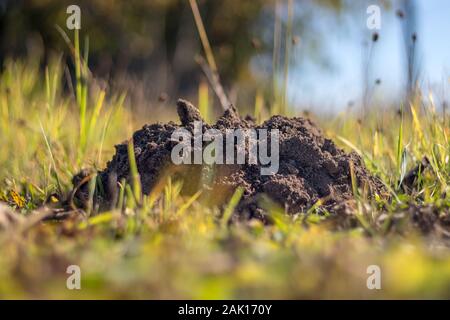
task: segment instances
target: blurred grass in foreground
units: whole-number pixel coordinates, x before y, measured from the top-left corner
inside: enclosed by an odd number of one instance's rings
[[[314,209],[289,218],[276,208],[271,210],[275,223],[269,227],[256,220],[227,226],[218,209],[205,207],[198,199],[199,193],[188,199],[179,195],[179,183],[170,181],[161,192],[141,197],[138,180],[122,188],[119,208],[96,215],[94,207],[89,218],[77,214],[62,222],[29,223],[45,202],[52,204],[71,190],[71,177],[83,167],[101,168],[114,152],[113,146],[131,136],[137,122],[122,93],[109,92],[88,75],[88,69],[79,64],[73,91],[61,88],[66,71],[56,57],[42,75],[38,61],[7,61],[0,83],[0,174],[2,199],[17,210],[18,221],[0,229],[0,298],[337,298],[450,298],[450,256],[448,240],[432,236],[426,237],[410,226],[400,226],[402,232],[391,232],[376,222],[382,204],[388,207],[389,220],[393,214],[409,205],[433,205],[444,211],[449,209],[449,191],[450,156],[448,120],[437,112],[430,96],[423,105],[404,106],[402,111],[376,109],[361,119],[349,112],[329,119],[315,119],[329,136],[347,150],[355,149],[362,155],[368,168],[392,188],[392,203],[358,197],[354,206],[361,225],[350,230],[336,230],[331,219]],[[405,195],[398,187],[398,180],[426,155],[433,168],[421,174],[422,186],[411,195]],[[82,274],[82,291],[66,290],[66,267],[71,264],[80,265]],[[382,272],[382,290],[368,290],[366,286],[366,268],[374,264],[380,265]],[[255,100],[255,118],[263,120],[269,116],[262,93],[257,93]],[[207,88],[199,87],[199,102],[202,112],[209,112],[210,105]],[[238,190],[228,206],[232,208],[239,194]],[[0,207],[2,215],[11,209]],[[159,119],[146,119],[151,123]]]

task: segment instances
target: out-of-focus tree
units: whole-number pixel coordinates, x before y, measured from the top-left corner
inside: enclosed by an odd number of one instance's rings
[[[67,47],[54,25],[60,26],[72,37],[71,31],[66,29],[67,7],[72,4],[77,4],[81,9],[81,36],[89,36],[89,47],[90,65],[97,75],[107,76],[125,72],[138,73],[153,73],[162,72],[172,79],[172,84],[178,89],[193,83],[193,74],[197,74],[199,69],[195,64],[194,58],[201,48],[188,2],[184,0],[132,0],[128,1],[108,0],[80,0],[76,1],[68,0],[18,0],[11,1],[3,0],[0,9],[0,59],[10,56],[31,55],[39,55],[41,47],[45,60],[52,51],[67,51]],[[266,0],[240,1],[199,1],[199,5],[204,22],[220,68],[222,79],[227,82],[232,82],[245,67],[255,50],[252,44],[252,26]]]
[[[107,79],[121,79],[129,85],[133,83],[127,76],[145,79],[153,96],[163,91],[179,95],[195,90],[202,73],[195,61],[195,56],[202,53],[202,48],[188,0],[76,0],[0,0],[0,63],[6,56],[43,56],[43,62],[54,52],[68,52],[67,46],[55,26],[60,26],[72,37],[72,32],[66,29],[67,10],[68,5],[77,4],[81,9],[81,39],[89,36],[89,64],[95,75]],[[313,0],[309,1],[289,0],[197,0],[200,11],[217,64],[222,82],[229,93],[233,86],[264,87],[270,91],[273,83],[271,78],[282,79],[284,71],[288,70],[298,52],[291,52],[301,47],[300,57],[309,56],[324,64],[321,33],[317,31],[317,15],[313,15],[316,9],[323,11],[327,17],[351,11],[353,5],[347,0]],[[289,10],[294,10],[292,26],[289,21]],[[256,74],[263,69],[267,71],[261,78]],[[253,90],[244,90],[253,94]]]

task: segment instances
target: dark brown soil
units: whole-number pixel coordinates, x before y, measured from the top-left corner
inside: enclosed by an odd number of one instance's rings
[[[170,159],[172,148],[177,142],[171,141],[171,135],[178,127],[193,131],[193,121],[202,120],[199,111],[188,102],[179,99],[177,109],[181,124],[172,123],[147,125],[133,134],[134,150],[143,191],[146,195],[162,184],[158,183],[169,176],[174,180],[183,180],[183,193],[191,194],[200,189],[204,190],[203,197],[212,204],[220,205],[226,202],[237,187],[243,187],[245,191],[237,210],[241,217],[260,217],[263,213],[260,200],[265,195],[290,213],[304,212],[321,199],[323,206],[332,212],[335,205],[353,198],[351,172],[351,165],[359,188],[369,196],[378,193],[385,194],[385,189],[381,182],[367,171],[360,157],[355,153],[347,153],[337,147],[332,140],[325,138],[319,128],[312,121],[300,117],[290,118],[279,116],[274,116],[259,126],[249,117],[242,119],[233,107],[229,108],[214,125],[204,124],[203,130],[213,128],[225,133],[225,129],[252,128],[278,129],[280,134],[279,159],[279,169],[277,174],[268,176],[260,175],[260,165],[228,165],[224,164],[211,166],[199,165],[174,165]],[[117,198],[117,182],[124,180],[131,181],[127,147],[127,141],[116,146],[116,153],[105,169],[99,173],[103,192],[97,192],[96,198],[102,206],[114,205]],[[74,177],[73,182],[77,190],[75,197],[83,202],[87,197],[86,173],[83,172]]]

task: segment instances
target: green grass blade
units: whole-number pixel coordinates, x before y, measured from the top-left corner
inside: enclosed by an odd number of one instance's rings
[[[238,187],[231,198],[224,211],[221,221],[221,227],[225,229],[232,215],[242,196],[244,191],[244,189],[240,187]]]

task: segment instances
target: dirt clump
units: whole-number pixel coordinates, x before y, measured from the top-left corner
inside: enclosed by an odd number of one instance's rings
[[[299,117],[289,118],[277,114],[258,126],[251,117],[241,118],[234,107],[228,108],[215,124],[211,125],[203,122],[199,110],[187,101],[179,100],[176,105],[181,124],[172,123],[147,125],[133,134],[134,151],[143,191],[146,195],[161,185],[160,181],[169,176],[174,180],[183,180],[183,193],[190,194],[200,189],[204,190],[204,197],[212,204],[219,205],[224,204],[238,187],[242,187],[244,192],[237,209],[238,217],[262,217],[263,212],[260,199],[267,197],[292,214],[306,211],[320,200],[323,206],[332,211],[335,205],[353,198],[352,173],[357,186],[369,195],[386,193],[385,186],[367,171],[359,155],[353,152],[347,153],[335,145],[333,141],[324,137],[320,129],[310,120]],[[266,129],[268,133],[277,129],[279,133],[279,169],[274,175],[262,175],[260,160],[255,164],[215,164],[211,165],[199,164],[187,164],[175,165],[171,160],[171,153],[174,146],[179,143],[171,137],[175,130],[184,129],[192,134],[195,121],[202,121],[201,130],[215,129],[225,135],[228,129]],[[96,192],[95,199],[103,206],[115,205],[117,194],[117,183],[124,180],[131,182],[127,141],[115,146],[116,153],[103,171],[98,173],[103,192]],[[76,188],[75,198],[82,202],[87,200],[88,195],[87,190],[86,173],[83,172],[74,177],[73,182]],[[245,150],[247,156],[250,148],[246,145]],[[203,150],[208,145],[203,143]]]

